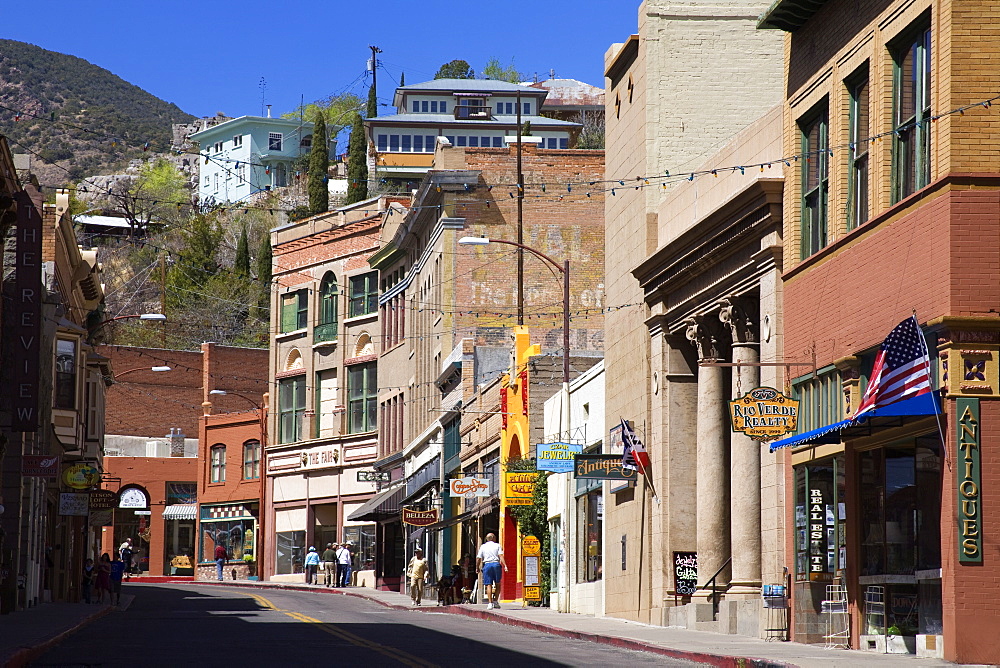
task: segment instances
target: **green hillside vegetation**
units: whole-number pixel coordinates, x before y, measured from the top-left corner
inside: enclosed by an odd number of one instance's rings
[[[111,173],[123,167],[129,159],[145,155],[143,145],[149,141],[151,152],[167,152],[171,142],[171,123],[191,122],[194,117],[100,67],[80,58],[47,50],[24,42],[0,39],[0,133],[8,136],[14,153],[34,153],[32,170],[44,185],[53,186],[68,183],[96,173]]]

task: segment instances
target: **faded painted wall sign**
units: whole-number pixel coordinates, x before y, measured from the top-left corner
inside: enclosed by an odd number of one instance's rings
[[[797,428],[799,401],[788,397],[771,387],[757,387],[742,397],[730,401],[730,414],[733,431],[743,433],[755,440],[762,441],[772,440],[787,433],[794,432]]]
[[[958,541],[959,562],[964,563],[982,563],[982,510],[981,506],[980,399],[969,397],[960,397],[956,399],[958,436],[957,475]]]

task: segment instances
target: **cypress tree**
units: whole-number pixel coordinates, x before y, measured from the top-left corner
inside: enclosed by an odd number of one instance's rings
[[[368,175],[366,143],[363,125],[363,120],[360,114],[356,113],[353,119],[349,142],[348,155],[348,189],[345,203],[349,204],[368,199],[368,190],[367,185]]]
[[[405,85],[405,72],[401,72],[400,75],[400,87],[406,86]]]
[[[329,207],[329,195],[327,183],[327,173],[329,162],[325,114],[321,111],[316,114],[311,150],[309,158],[308,177],[309,212],[313,215],[326,212]]]
[[[378,106],[376,88],[372,85],[369,89],[367,104],[367,108],[366,113],[368,118],[375,118],[378,114]]]
[[[260,291],[258,302],[260,309],[260,318],[265,321],[269,320],[270,302],[270,294],[272,278],[272,250],[270,240],[270,232],[263,234],[256,262],[258,284]]]
[[[238,240],[234,262],[234,272],[238,277],[246,279],[250,277],[250,258],[248,244],[248,233],[245,223],[242,228],[240,236]]]

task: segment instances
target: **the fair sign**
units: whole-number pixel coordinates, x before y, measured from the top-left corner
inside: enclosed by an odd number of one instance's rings
[[[338,449],[329,447],[325,448],[316,448],[301,452],[301,469],[316,469],[336,467],[339,462],[340,453]]]
[[[753,440],[768,441],[796,431],[799,405],[799,401],[786,396],[774,388],[766,387],[756,387],[745,395],[730,402],[730,412],[733,431],[744,433]]]
[[[574,456],[582,453],[584,445],[558,442],[536,445],[536,465],[539,470],[557,473],[565,473],[573,471],[574,465]]]
[[[484,497],[489,496],[489,482],[487,477],[467,476],[460,478],[455,478],[450,480],[450,493],[452,497]]]

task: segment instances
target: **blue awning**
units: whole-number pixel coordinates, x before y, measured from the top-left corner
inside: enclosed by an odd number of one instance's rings
[[[770,444],[770,451],[807,444],[830,444],[839,443],[846,439],[870,435],[874,429],[900,426],[902,418],[909,416],[923,416],[934,415],[940,412],[940,391],[934,391],[867,412],[861,416],[824,426],[814,430],[776,441]],[[882,420],[878,418],[896,418],[889,420]]]

